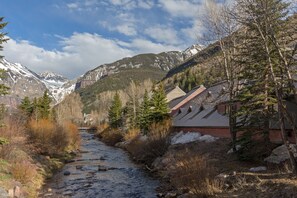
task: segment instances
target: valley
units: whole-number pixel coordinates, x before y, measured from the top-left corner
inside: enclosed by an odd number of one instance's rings
[[[0,198],[106,198],[165,198],[236,197],[292,198],[297,197],[297,66],[297,3],[293,0],[236,0],[232,1],[172,0],[136,1],[116,0],[68,0],[12,2],[8,0],[2,0],[0,6],[5,5],[3,11],[6,16],[0,16]]]

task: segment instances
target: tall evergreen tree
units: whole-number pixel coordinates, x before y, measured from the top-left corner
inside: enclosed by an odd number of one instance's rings
[[[246,124],[252,125],[255,129],[256,127],[263,131],[266,137],[268,137],[269,131],[269,121],[277,110],[281,130],[284,142],[287,147],[289,153],[293,171],[297,174],[297,162],[290,148],[285,129],[285,118],[297,135],[296,124],[290,116],[284,104],[284,95],[288,94],[287,89],[295,90],[292,86],[292,78],[291,73],[293,69],[292,65],[296,64],[296,60],[293,57],[296,51],[296,46],[288,50],[287,46],[292,41],[290,33],[294,28],[287,25],[288,20],[289,6],[287,2],[279,0],[236,0],[237,12],[235,15],[246,31],[244,44],[240,50],[241,52],[240,57],[245,68],[242,78],[248,82],[241,93],[242,111],[242,115],[246,115],[245,118]],[[276,110],[272,106],[277,106]],[[293,31],[293,35],[297,33]]]
[[[0,51],[4,50],[3,49],[3,48],[2,44],[8,41],[8,40],[9,39],[4,37],[8,34],[6,33],[0,32]],[[7,24],[7,22],[3,22],[4,17],[0,17],[0,30],[2,30]],[[4,57],[0,55],[0,58]]]
[[[169,109],[166,97],[165,91],[163,85],[159,85],[158,88],[154,89],[153,88],[153,92],[152,97],[150,101],[151,105],[151,112],[152,120],[155,122],[159,122],[169,117]]]
[[[21,105],[20,103],[19,107],[28,117],[29,119],[32,116],[33,112],[33,105],[30,100],[29,97],[26,96],[21,102]]]
[[[6,39],[5,37],[7,33],[0,32],[0,51],[4,50],[3,49],[3,48],[2,44],[8,41],[7,37]],[[0,96],[8,94],[8,92],[9,88],[3,84],[0,84]],[[8,24],[5,22],[3,22],[4,17],[0,17],[0,31]],[[4,78],[4,70],[0,69],[0,77],[1,79]],[[0,55],[0,59],[4,58],[2,57],[4,56]]]
[[[109,123],[110,127],[115,128],[121,127],[122,125],[122,103],[119,95],[118,92],[117,92],[114,97],[111,105],[109,109]]]
[[[40,110],[41,118],[46,119],[48,119],[50,116],[50,104],[52,100],[49,95],[47,91],[46,90],[41,98],[39,98],[39,102]]]
[[[145,94],[144,95],[143,100],[140,106],[139,125],[140,127],[143,131],[146,134],[151,123],[151,110],[150,101],[147,90],[145,90]]]

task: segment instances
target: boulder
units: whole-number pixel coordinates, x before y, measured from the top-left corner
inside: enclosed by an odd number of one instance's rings
[[[172,137],[171,142],[172,145],[179,144],[184,144],[192,142],[197,141],[200,139],[201,135],[201,134],[197,132],[193,132],[183,133],[182,131],[180,132],[174,136]]]
[[[288,151],[285,145],[282,145],[276,148],[272,151],[271,155],[264,159],[264,161],[271,163],[279,164],[280,163],[285,161],[289,159],[289,156]],[[297,152],[294,144],[290,144],[290,148],[291,148],[293,152],[295,157],[297,157]]]

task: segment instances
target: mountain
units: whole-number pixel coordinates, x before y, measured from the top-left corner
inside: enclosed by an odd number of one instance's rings
[[[50,71],[45,71],[47,72],[42,72],[44,73],[39,74],[40,79],[45,81],[48,82],[53,83],[60,84],[60,85],[65,83],[68,82],[68,79],[63,76]]]
[[[16,107],[25,96],[29,96],[31,98],[38,97],[42,96],[43,92],[47,89],[45,84],[41,81],[38,75],[20,64],[16,63],[11,63],[4,59],[0,59],[0,69],[3,69],[5,72],[3,77],[5,78],[1,79],[0,80],[0,84],[4,84],[10,88],[9,93],[8,95],[4,96],[1,97],[0,102],[1,103],[9,106]]]
[[[128,58],[124,58],[115,62],[108,64],[104,64],[99,66],[83,75],[77,82],[76,89],[80,88],[84,88],[95,83],[97,81],[105,77],[109,76],[113,74],[120,73],[122,70],[129,69],[148,67],[155,68],[161,71],[167,71],[184,60],[184,53],[176,51],[171,52],[165,52],[158,54],[141,54]]]
[[[74,91],[75,86],[76,82],[76,79],[72,80],[71,81],[64,77],[64,76],[54,73],[54,72],[53,72],[48,71],[44,72],[39,75],[40,79],[46,86],[49,91],[57,103],[61,102],[64,98],[67,95]]]
[[[184,51],[174,51],[164,52],[157,54],[150,53],[148,54],[141,54],[131,57],[124,58],[115,62],[108,64],[104,64],[99,66],[94,69],[87,72],[79,79],[76,85],[76,89],[82,88],[86,88],[88,86],[93,84],[99,80],[105,77],[109,76],[113,74],[120,73],[124,69],[128,69],[148,67],[155,68],[160,71],[164,71],[166,72],[178,65],[197,53],[202,50],[202,46],[196,44],[188,48]]]
[[[154,81],[159,81],[164,78],[167,72],[171,69],[183,62],[188,58],[202,49],[200,45],[194,45],[184,51],[176,51],[164,52],[157,54],[141,54],[131,57],[124,58],[109,64],[104,64],[99,66],[94,69],[89,71],[85,74],[77,81],[75,90],[79,92],[85,107],[84,111],[88,113],[93,108],[93,104],[96,98],[96,95],[102,92],[110,90],[116,90],[123,89],[129,86],[129,85],[132,80],[136,82],[142,82],[147,79],[150,79]]]
[[[202,50],[203,50],[204,47],[202,45],[196,44],[194,44],[188,48],[185,50],[184,49],[183,55],[184,53],[185,60],[192,57]]]
[[[43,95],[44,91],[48,90],[53,99],[54,103],[60,102],[65,95],[73,91],[75,86],[75,82],[68,80],[60,75],[55,74],[50,72],[46,72],[40,75],[37,74],[26,67],[18,63],[11,63],[4,59],[0,59],[0,69],[3,69],[5,71],[2,79],[0,79],[0,84],[4,84],[10,88],[9,95],[1,96],[0,103],[12,107],[17,107],[17,106],[25,96],[27,96],[32,99],[35,97],[40,97]]]

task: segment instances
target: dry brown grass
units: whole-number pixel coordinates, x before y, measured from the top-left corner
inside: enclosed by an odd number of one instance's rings
[[[43,179],[42,174],[38,171],[39,169],[34,163],[32,159],[32,148],[28,145],[26,129],[26,120],[19,114],[14,114],[10,115],[6,115],[4,121],[4,125],[0,129],[0,138],[5,140],[3,144],[0,147],[0,159],[1,163],[0,170],[0,185],[8,189],[15,187],[15,182],[22,182],[22,191],[25,197],[37,197],[37,189],[41,187]]]
[[[170,167],[169,172],[171,183],[175,186],[180,189],[186,189],[190,191],[199,197],[206,197],[211,196],[221,191],[221,185],[219,180],[215,179],[217,172],[212,164],[208,162],[207,158],[200,155],[196,155],[192,153],[186,151],[178,154],[174,157],[176,158],[170,163],[172,164]]]
[[[140,136],[140,129],[136,128],[132,128],[134,129],[129,129],[124,135],[124,140],[129,142],[134,140],[135,139]]]
[[[107,128],[106,129],[101,132],[102,133],[97,133],[97,136],[102,139],[102,141],[109,145],[115,146],[114,145],[117,143],[122,141],[123,139],[123,135],[124,135],[121,129],[117,129]]]
[[[155,140],[167,138],[169,134],[170,134],[172,129],[171,128],[171,121],[172,120],[168,119],[163,121],[162,122],[154,123],[149,127],[149,136],[148,136],[150,140]]]
[[[105,123],[102,123],[96,127],[97,129],[97,133],[101,133],[102,132],[109,127],[108,123],[104,122]]]
[[[164,155],[168,148],[169,144],[169,140],[168,136],[171,131],[171,121],[169,120],[165,120],[165,121],[158,123],[153,123],[149,129],[148,137],[146,141],[141,140],[136,138],[127,145],[126,148],[128,151],[135,159],[148,165],[151,165],[156,158],[161,156]]]
[[[81,140],[78,128],[76,125],[69,121],[65,121],[62,126],[63,130],[64,131],[65,131],[67,135],[69,140],[68,145],[68,150],[75,150],[79,148]]]
[[[19,162],[12,164],[11,169],[10,171],[14,178],[15,179],[19,181],[23,184],[28,184],[26,183],[34,182],[34,180],[38,174],[36,165],[33,164],[28,161],[21,161],[23,162]]]
[[[53,155],[58,154],[62,154],[66,151],[73,150],[78,148],[80,143],[80,137],[76,126],[70,122],[64,122],[61,126],[57,126],[57,124],[50,120],[42,119],[37,121],[32,119],[29,123],[29,134],[32,142],[40,148],[39,152],[43,154]]]

